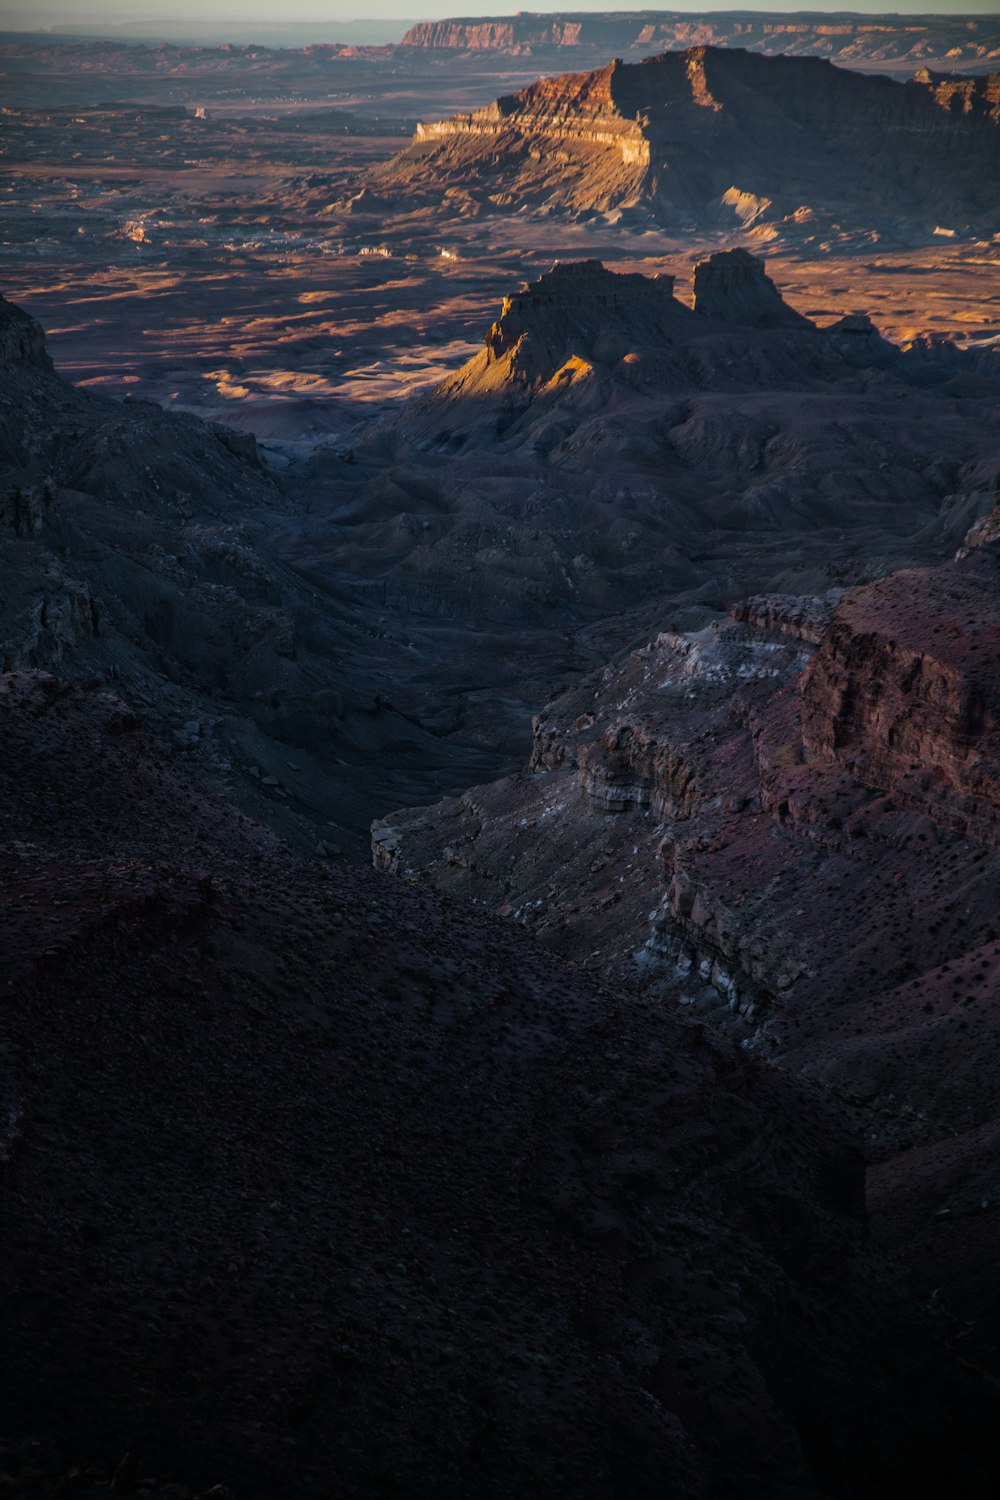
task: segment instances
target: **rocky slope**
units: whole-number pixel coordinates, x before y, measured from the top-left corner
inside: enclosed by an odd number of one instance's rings
[[[401,44],[408,48],[476,50],[487,49],[526,54],[552,49],[622,55],[695,46],[735,46],[769,54],[818,55],[848,67],[878,64],[881,71],[905,71],[933,59],[947,59],[950,67],[987,67],[1000,57],[1000,31],[994,18],[983,15],[854,15],[818,16],[814,13],[715,11],[705,14],[649,10],[638,12],[563,12],[551,14],[520,12],[516,16],[461,18],[419,23],[407,31]]]
[[[898,573],[856,590],[813,601],[769,596],[744,603],[729,622],[693,633],[665,635],[569,692],[538,717],[529,769],[519,777],[375,825],[375,860],[511,915],[559,951],[581,953],[596,971],[704,1016],[764,1055],[823,1080],[860,1110],[874,1163],[873,1200],[883,1231],[900,1244],[921,1242],[920,1282],[928,1296],[936,1286],[969,1323],[969,1348],[995,1363],[1000,1357],[1000,1311],[989,1270],[997,1196],[982,1137],[997,1128],[995,1101],[1000,1065],[1000,929],[996,909],[1000,748],[996,686],[1000,641],[1000,551],[986,544],[946,567]],[[963,1219],[957,1243],[933,1229],[954,1214]]]
[[[595,262],[561,264],[505,300],[479,354],[434,390],[360,435],[353,452],[358,501],[343,536],[340,567],[372,576],[383,602],[474,617],[576,623],[669,602],[724,608],[745,592],[822,590],[909,562],[941,559],[943,528],[951,546],[986,508],[1000,438],[993,400],[958,401],[951,393],[964,365],[895,349],[861,316],[820,330],[782,301],[759,260],[741,251],[715,255],[696,269],[694,311],[675,298],[670,273],[653,279],[609,272]],[[984,393],[1000,391],[1000,384],[980,372]]]
[[[0,300],[0,554],[5,580],[0,612],[0,669],[51,668],[75,683],[110,682],[201,765],[218,787],[310,848],[357,834],[398,786],[412,785],[414,764],[443,771],[442,790],[485,763],[474,750],[444,746],[380,700],[378,676],[386,650],[345,587],[320,591],[285,561],[274,540],[302,512],[302,497],[283,490],[259,458],[252,438],[141,402],[112,400],[73,388],[53,371],[39,326],[10,303]],[[384,757],[382,776],[372,770],[372,752],[393,743],[409,745],[406,755]]]
[[[0,309],[6,359],[0,374],[0,542],[7,584],[0,612],[0,665],[54,669],[73,682],[110,681],[229,796],[309,849],[363,847],[371,816],[499,775],[517,765],[533,711],[564,684],[649,630],[651,619],[691,620],[749,590],[821,588],[940,556],[942,526],[962,532],[986,509],[984,464],[997,445],[988,363],[971,372],[984,400],[955,399],[969,377],[961,353],[947,360],[932,347],[903,358],[861,318],[822,333],[784,305],[758,262],[739,254],[713,258],[697,271],[697,313],[673,298],[669,278],[616,277],[597,266],[564,267],[509,301],[478,358],[397,419],[368,429],[349,456],[328,451],[280,477],[263,466],[251,440],[141,402],[109,400],[71,387],[50,369],[39,329],[7,303]]]
[[[830,1099],[651,1003],[612,995],[517,931],[370,871],[312,865],[205,791],[120,700],[29,671],[0,678],[0,789],[6,814],[0,866],[5,932],[0,1290],[4,1351],[0,1374],[10,1492],[62,1493],[69,1460],[115,1492],[190,1494],[221,1483],[237,1497],[256,1497],[340,1495],[661,1495],[665,1474],[678,1497],[883,1496],[989,1493],[984,1442],[992,1417],[980,1384],[943,1347],[949,1322],[916,1310],[866,1238],[858,1141]]]
[[[411,205],[444,199],[444,213],[489,210],[646,217],[675,230],[748,227],[787,231],[820,218],[834,229],[926,237],[939,228],[986,237],[1000,230],[1000,153],[997,149],[1000,108],[997,75],[975,79],[945,79],[925,70],[908,83],[854,73],[815,58],[765,57],[742,50],[700,46],[628,63],[617,60],[591,73],[568,73],[545,79],[471,113],[419,126],[411,147],[372,174],[372,188],[386,199],[406,195]]]

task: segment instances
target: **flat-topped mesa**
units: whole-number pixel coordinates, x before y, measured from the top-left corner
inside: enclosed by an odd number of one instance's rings
[[[0,296],[0,372],[19,367],[29,366],[48,371],[52,369],[52,361],[46,350],[44,333],[40,325],[19,307]]]
[[[569,49],[585,55],[638,54],[696,45],[750,48],[766,54],[818,55],[851,66],[878,61],[883,71],[903,74],[933,58],[947,58],[952,66],[979,66],[1000,50],[1000,28],[995,17],[984,15],[862,15],[843,13],[834,18],[820,14],[733,10],[701,14],[647,10],[536,13],[521,11],[515,15],[460,17],[417,23],[406,32],[400,46],[417,49],[489,50],[527,56],[536,51]]]
[[[814,328],[810,320],[787,305],[776,287],[766,274],[764,261],[741,249],[719,252],[696,264],[694,274],[694,311],[717,321],[738,323],[743,326],[765,328],[783,327]]]
[[[618,58],[600,69],[548,77],[475,111],[419,126],[410,146],[370,175],[380,193],[402,193],[440,211],[442,189],[463,213],[488,204],[492,209],[585,215],[638,212],[680,229],[786,222],[796,236],[820,214],[844,229],[899,233],[902,225],[930,234],[939,225],[982,236],[1000,229],[1000,79],[898,80],[840,69],[816,57],[768,57],[736,47],[697,46],[628,63]]]
[[[514,53],[529,52],[537,46],[574,46],[580,43],[583,31],[581,18],[519,14],[501,18],[459,19],[417,23],[406,32],[400,46],[432,49],[451,48],[471,51],[492,50]],[[631,40],[633,26],[627,26],[622,33],[626,39]]]

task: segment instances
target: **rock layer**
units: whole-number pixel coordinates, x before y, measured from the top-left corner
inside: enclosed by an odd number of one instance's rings
[[[986,66],[1000,57],[1000,27],[987,15],[923,16],[879,15],[822,17],[800,14],[737,11],[695,15],[686,12],[646,11],[630,13],[568,12],[545,14],[526,12],[503,18],[462,18],[418,23],[406,32],[401,46],[409,48],[476,50],[487,49],[523,54],[550,49],[620,54],[694,46],[737,46],[771,54],[820,55],[850,67],[878,61],[883,71],[904,71],[933,58],[947,59],[952,66]]]
[[[997,150],[1000,90],[997,78],[944,80],[928,72],[904,84],[878,76],[859,76],[815,58],[764,57],[738,49],[698,47],[628,63],[616,60],[599,71],[550,77],[473,113],[419,126],[411,147],[372,175],[380,195],[406,194],[413,205],[447,189],[451,206],[474,212],[476,205],[586,215],[641,211],[674,228],[794,222],[819,212],[834,215],[840,228],[927,234],[944,225],[952,232],[990,234],[999,228],[1000,154]]]
[[[925,810],[928,816],[988,844],[1000,844],[1000,701],[997,672],[1000,655],[999,585],[993,548],[959,570],[932,570],[894,575],[845,598],[807,674],[801,693],[803,746],[808,754],[820,760],[835,760],[861,782],[887,790],[904,805]]]
[[[678,1498],[893,1496],[988,1495],[989,1402],[866,1239],[857,1136],[821,1090],[767,1070],[739,1049],[649,1003],[615,997],[516,931],[372,872],[309,864],[203,789],[118,700],[30,672],[0,678],[0,792],[7,815],[0,864],[5,936],[0,1221],[5,1463],[31,1483],[71,1459],[94,1477],[117,1467],[116,1494],[153,1474],[262,1500],[286,1496],[369,1496],[662,1496],[665,1474]]]
[[[668,633],[581,684],[538,717],[528,773],[430,809],[394,815],[374,827],[375,861],[502,911],[619,984],[672,1001],[741,1037],[745,1046],[823,1080],[857,1108],[865,1125],[881,1232],[903,1248],[919,1223],[919,1285],[972,1325],[968,1334],[980,1358],[1000,1365],[1000,1312],[990,1268],[995,1197],[983,1174],[982,1136],[996,1130],[996,1091],[1000,1073],[1000,930],[995,902],[1000,863],[996,682],[1000,648],[1000,550],[984,544],[955,565],[897,574],[821,602],[774,597],[747,601],[732,622],[695,633]],[[960,1255],[930,1233],[930,1221],[953,1199],[964,1207]]]

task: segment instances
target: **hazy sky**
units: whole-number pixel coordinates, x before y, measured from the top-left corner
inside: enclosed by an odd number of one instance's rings
[[[37,26],[72,23],[117,25],[167,21],[173,29],[185,21],[221,25],[232,22],[234,33],[246,31],[247,23],[340,22],[377,16],[407,19],[431,19],[459,15],[507,15],[519,11],[671,9],[696,12],[710,10],[833,11],[959,14],[996,12],[1000,0],[910,0],[902,5],[891,0],[856,0],[850,5],[825,5],[805,0],[744,0],[729,4],[674,3],[670,5],[613,5],[604,0],[572,0],[568,3],[482,3],[460,4],[422,0],[283,0],[280,6],[273,0],[33,0],[0,0],[0,26]]]

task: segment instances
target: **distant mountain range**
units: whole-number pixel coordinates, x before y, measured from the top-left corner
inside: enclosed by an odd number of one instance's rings
[[[706,14],[672,11],[615,11],[603,12],[519,13],[513,16],[456,18],[414,25],[403,36],[404,47],[502,50],[519,53],[555,48],[633,57],[693,45],[738,46],[763,52],[822,56],[847,66],[879,65],[881,71],[910,71],[921,64],[946,59],[951,66],[986,70],[1000,59],[1000,23],[996,15],[861,15],[852,13],[713,11]]]
[[[983,72],[1000,65],[1000,22],[995,14],[912,15],[731,10],[704,13],[657,10],[533,13],[499,16],[471,16],[422,21],[408,28],[405,19],[376,16],[343,21],[189,19],[166,14],[147,20],[132,18],[117,25],[107,22],[63,21],[53,24],[34,7],[7,11],[2,34],[20,33],[61,43],[101,39],[206,45],[247,44],[283,49],[327,45],[383,45],[401,54],[446,50],[526,56],[568,55],[584,66],[595,66],[615,56],[634,59],[666,50],[696,46],[741,47],[764,53],[823,57],[845,66],[909,76],[920,65]]]

